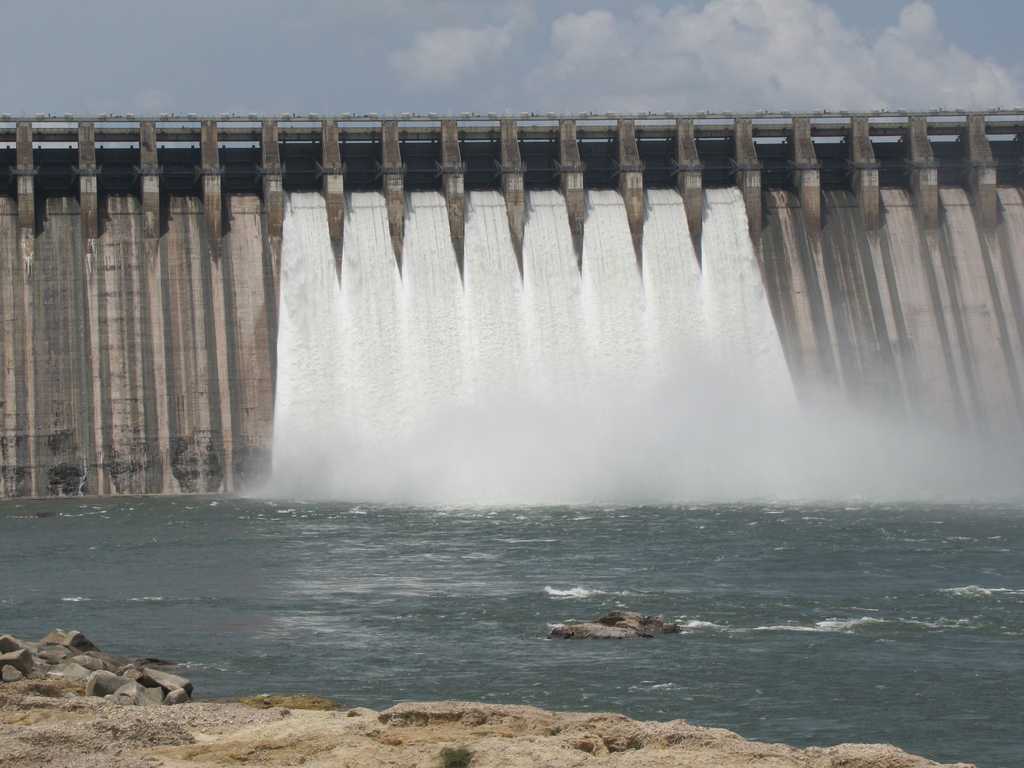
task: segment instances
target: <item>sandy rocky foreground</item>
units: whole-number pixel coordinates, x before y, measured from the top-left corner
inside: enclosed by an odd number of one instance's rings
[[[304,766],[308,768],[555,768],[564,766],[646,768],[936,768],[938,764],[885,745],[852,745],[803,749],[748,741],[729,731],[692,726],[681,720],[663,723],[639,722],[615,714],[553,713],[531,707],[454,702],[404,703],[383,711],[338,708],[326,701],[298,697],[252,699],[244,702],[198,702],[187,699],[175,707],[156,703],[156,695],[134,699],[85,694],[87,682],[62,675],[45,660],[14,680],[0,684],[0,766],[7,768],[174,768],[180,766]],[[131,664],[146,669],[149,658]],[[4,635],[7,645],[22,642]],[[63,633],[69,639],[81,633]]]

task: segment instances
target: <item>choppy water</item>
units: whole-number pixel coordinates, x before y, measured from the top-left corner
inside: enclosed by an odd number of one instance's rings
[[[656,508],[410,509],[238,499],[154,498],[21,502],[0,504],[0,630],[34,638],[53,626],[82,629],[104,649],[184,660],[200,694],[211,697],[266,691],[306,691],[335,697],[343,703],[382,707],[402,699],[459,699],[527,703],[562,710],[614,710],[645,719],[682,719],[736,730],[747,737],[805,745],[852,741],[892,743],[941,761],[973,760],[982,768],[1010,768],[1024,761],[1020,703],[1024,697],[1024,509],[1006,506],[821,508],[813,506],[719,506]],[[665,615],[686,625],[683,634],[648,641],[581,643],[545,640],[549,623],[589,617],[616,606]]]

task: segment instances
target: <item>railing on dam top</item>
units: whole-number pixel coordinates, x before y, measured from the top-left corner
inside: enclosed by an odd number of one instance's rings
[[[100,195],[136,193],[142,198],[148,236],[159,236],[161,194],[201,194],[213,239],[220,236],[224,193],[262,194],[270,237],[281,236],[285,191],[321,189],[326,199],[332,239],[342,239],[346,191],[379,190],[385,192],[396,258],[401,259],[406,190],[439,190],[448,201],[453,242],[461,262],[465,190],[500,189],[506,197],[511,235],[521,262],[525,189],[562,189],[577,250],[581,249],[585,189],[618,189],[623,195],[639,260],[643,231],[643,188],[676,187],[685,198],[691,234],[699,248],[703,187],[737,185],[743,192],[753,237],[760,237],[764,189],[790,189],[798,194],[809,225],[820,225],[820,190],[847,189],[855,192],[869,229],[879,226],[879,187],[910,187],[925,227],[937,225],[939,185],[962,185],[970,190],[984,224],[997,220],[997,184],[1020,186],[1024,177],[1024,109],[1011,110],[849,113],[645,114],[393,115],[216,115],[0,116],[0,194],[17,195],[19,227],[26,234],[34,233],[37,196],[77,194],[80,200],[84,238],[89,242],[99,234]]]

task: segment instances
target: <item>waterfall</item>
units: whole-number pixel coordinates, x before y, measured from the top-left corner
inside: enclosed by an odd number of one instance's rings
[[[564,201],[558,192],[529,193],[522,276],[517,268],[503,197],[497,192],[468,193],[464,277],[460,280],[443,198],[435,192],[409,194],[402,275],[392,253],[383,198],[375,193],[351,194],[339,281],[320,194],[293,192],[287,204],[282,255],[273,488],[286,493],[431,503],[596,501],[641,495],[654,499],[715,495],[731,479],[721,469],[708,475],[711,458],[729,449],[710,433],[736,438],[752,421],[735,415],[792,403],[792,388],[747,227],[742,197],[733,190],[708,190],[703,271],[693,251],[681,198],[672,190],[650,190],[642,272],[638,270],[622,198],[615,192],[589,191],[582,274],[578,271]]]

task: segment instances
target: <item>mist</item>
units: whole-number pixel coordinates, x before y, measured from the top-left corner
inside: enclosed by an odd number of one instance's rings
[[[523,280],[518,274],[498,193],[471,194],[467,231],[465,284],[460,280],[449,241],[443,199],[428,192],[412,195],[401,276],[389,247],[386,217],[378,195],[353,195],[340,282],[336,273],[320,195],[292,195],[285,224],[273,476],[261,493],[276,496],[423,505],[642,504],[767,500],[840,502],[845,501],[1013,500],[1024,498],[1021,435],[952,430],[887,403],[851,403],[829,396],[797,401],[746,229],[744,208],[736,190],[709,190],[701,270],[696,265],[678,195],[650,190],[643,277],[638,272],[620,198],[614,193],[591,193],[583,276],[578,274],[561,198],[555,193],[532,193]]]

